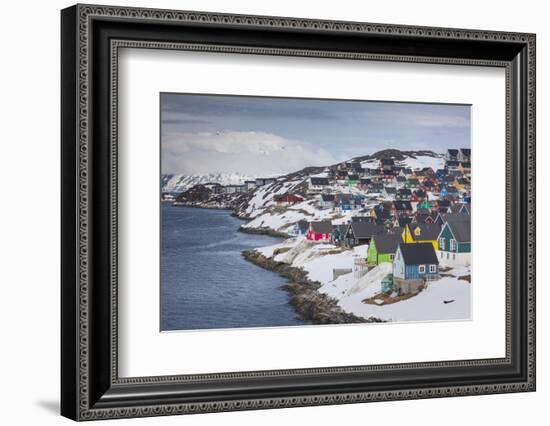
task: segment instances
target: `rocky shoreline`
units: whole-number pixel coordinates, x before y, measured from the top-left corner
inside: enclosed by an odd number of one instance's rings
[[[372,317],[368,318],[363,318],[346,312],[337,304],[337,300],[317,291],[321,286],[320,282],[310,280],[304,270],[289,265],[284,263],[275,261],[254,250],[242,251],[243,258],[263,268],[277,273],[288,280],[288,283],[281,287],[291,294],[291,298],[289,303],[293,306],[302,319],[309,320],[314,324],[373,323],[385,322],[377,318]]]
[[[280,238],[289,238],[289,237],[288,233],[284,233],[282,232],[276,231],[270,228],[249,228],[241,226],[240,226],[238,230],[240,232],[251,234],[255,234],[266,235],[273,237]],[[247,219],[242,219],[245,220]]]
[[[208,205],[192,202],[173,202],[172,205],[176,207],[185,207],[201,209],[222,210],[232,210],[232,207],[228,206],[212,205]]]

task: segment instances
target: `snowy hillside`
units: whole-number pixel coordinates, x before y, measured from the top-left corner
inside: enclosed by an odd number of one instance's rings
[[[440,154],[436,154],[430,151],[406,152],[400,152],[396,155],[394,155],[388,150],[373,154],[370,158],[361,161],[361,166],[364,168],[375,168],[379,163],[380,158],[390,158],[394,159],[397,165],[403,167],[410,168],[414,170],[430,167],[435,171],[444,167],[445,161],[444,155]]]
[[[402,161],[397,161],[397,165],[413,169],[421,169],[427,167],[431,167],[435,171],[444,168],[445,160],[443,156],[438,156],[434,157],[432,156],[424,156],[420,155],[415,157],[409,157]]]
[[[346,222],[354,212],[337,212],[331,209],[321,209],[318,205],[318,196],[312,196],[307,193],[309,177],[325,177],[339,169],[346,166],[347,161],[325,167],[309,167],[277,178],[275,182],[260,186],[244,193],[226,195],[223,204],[229,208],[233,209],[236,216],[245,219],[254,219],[243,225],[243,228],[254,229],[269,229],[279,232],[287,232],[292,225],[300,220],[338,220]],[[363,156],[354,158],[348,161],[358,162],[363,169],[379,167],[380,159],[391,158],[395,160],[397,166],[419,170],[425,167],[430,167],[435,170],[442,168],[445,162],[443,155],[428,151],[404,151],[389,149]],[[180,193],[198,185],[203,185],[209,183],[218,183],[222,185],[238,185],[257,178],[238,173],[220,174],[202,175],[166,175],[161,178],[162,191],[166,193]],[[283,208],[278,208],[274,200],[274,196],[286,193],[299,194],[305,198],[303,202]],[[326,188],[330,192],[347,193],[353,195],[359,195],[363,192],[357,188],[337,185]],[[366,207],[372,207],[378,202],[373,198],[372,203],[366,202]],[[205,207],[209,207],[211,203],[205,203]],[[218,204],[220,200],[213,200]]]
[[[239,185],[248,180],[253,180],[256,178],[236,173],[221,173],[217,174],[195,175],[185,175],[181,174],[171,175],[163,175],[161,181],[163,183],[162,188],[162,192],[182,192],[196,185],[210,183],[218,183],[222,185]]]

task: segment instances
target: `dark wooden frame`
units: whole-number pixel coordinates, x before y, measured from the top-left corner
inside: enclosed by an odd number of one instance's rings
[[[360,402],[525,391],[535,391],[535,36],[531,34],[282,18],[81,5],[63,9],[61,16],[62,40],[62,106],[61,129],[62,190],[61,377],[61,413],[72,419],[81,420]],[[186,376],[119,378],[117,371],[117,216],[116,122],[117,50],[121,47],[208,50],[271,55],[292,55],[349,59],[493,66],[506,68],[507,83],[507,163],[506,167],[507,217],[507,338],[506,358],[372,366],[329,366],[320,369],[284,370]]]

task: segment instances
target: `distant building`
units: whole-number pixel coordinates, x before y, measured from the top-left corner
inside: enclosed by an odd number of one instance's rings
[[[277,206],[286,206],[295,204],[303,201],[304,200],[301,196],[293,194],[278,194],[273,197],[273,199]]]
[[[256,188],[257,184],[255,180],[248,180],[243,183],[246,185],[247,190],[251,190]]]
[[[309,181],[308,190],[309,193],[319,193],[326,189],[329,185],[330,183],[328,178],[326,177],[310,177]]]
[[[384,159],[380,159],[380,170],[383,171],[389,171],[393,172],[394,170],[395,163],[394,159],[388,158],[382,158]]]
[[[275,181],[276,183],[276,178],[256,178],[256,186],[262,186],[274,183]]]
[[[245,184],[241,185],[227,185],[222,187],[221,193],[227,194],[242,193],[247,192],[247,188]]]
[[[457,149],[448,149],[446,154],[445,159],[448,161],[458,161],[459,150]]]
[[[469,163],[471,160],[471,149],[467,148],[461,148],[458,153],[457,156],[457,160],[460,162],[464,162]]]
[[[335,195],[333,194],[321,194],[319,201],[319,207],[324,209],[333,208],[335,203]]]

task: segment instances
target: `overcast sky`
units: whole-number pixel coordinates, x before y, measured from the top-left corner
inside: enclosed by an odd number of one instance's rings
[[[281,174],[295,171],[307,166],[328,165],[388,148],[407,150],[427,149],[442,153],[448,148],[470,147],[470,107],[463,105],[425,104],[381,102],[325,100],[179,94],[162,93],[161,98],[161,151],[162,173],[197,174],[236,172],[252,176]]]

